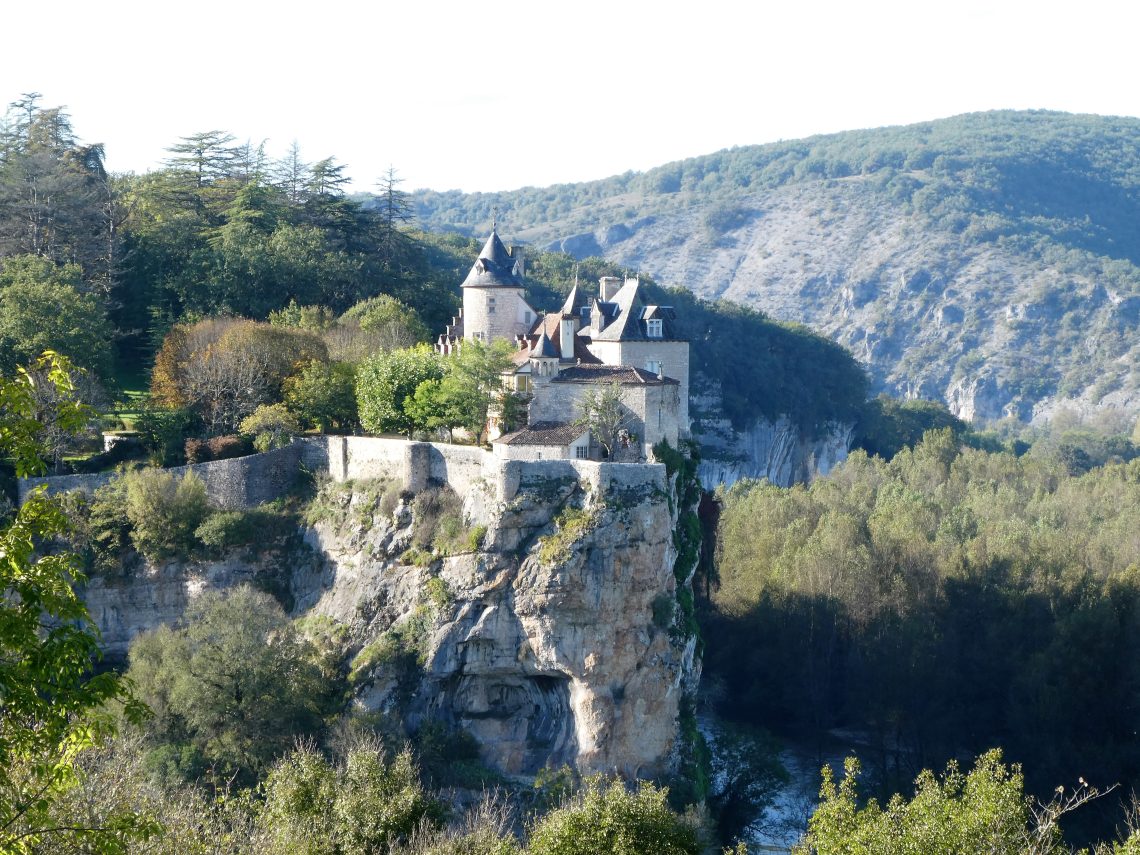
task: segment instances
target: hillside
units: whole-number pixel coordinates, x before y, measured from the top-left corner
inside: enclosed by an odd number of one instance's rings
[[[731,150],[591,183],[491,194],[415,193],[419,224],[430,230],[481,233],[498,207],[504,232],[538,247],[564,250],[580,258],[595,255],[650,273],[665,286],[684,286],[700,296],[738,301],[781,320],[802,322],[844,344],[869,367],[875,387],[895,394],[945,400],[960,416],[985,422],[1011,415],[1025,421],[1046,418],[1062,404],[1086,413],[1104,409],[1133,417],[1140,408],[1137,331],[1140,313],[1140,120],[1041,112],[992,112],[902,127],[859,131]]]

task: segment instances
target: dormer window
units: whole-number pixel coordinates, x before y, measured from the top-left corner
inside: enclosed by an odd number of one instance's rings
[[[663,319],[647,319],[647,336],[650,338],[663,338]]]

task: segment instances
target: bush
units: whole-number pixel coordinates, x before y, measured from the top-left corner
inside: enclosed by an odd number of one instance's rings
[[[137,550],[150,560],[189,555],[199,544],[194,532],[204,522],[210,511],[204,483],[190,471],[179,481],[170,472],[156,469],[142,469],[125,476],[127,516],[131,524],[131,538]]]
[[[265,806],[258,822],[265,835],[265,851],[271,853],[388,853],[393,845],[410,837],[420,825],[439,827],[446,813],[444,805],[424,791],[410,750],[405,750],[387,761],[379,744],[366,742],[350,750],[343,763],[334,768],[315,749],[303,746],[276,764],[264,784]]]
[[[124,555],[131,545],[131,524],[127,509],[127,500],[125,480],[120,478],[98,488],[89,499],[81,494],[73,494],[75,506],[69,513],[73,526],[73,536],[76,549],[84,558],[89,571],[103,575],[119,572],[123,566]]]
[[[251,543],[259,538],[261,529],[259,516],[238,511],[223,511],[209,516],[195,531],[195,536],[209,549],[218,551]]]
[[[643,855],[648,852],[657,855],[698,855],[703,849],[697,829],[692,823],[672,811],[667,804],[668,791],[642,781],[635,792],[628,792],[621,780],[588,779],[584,788],[574,800],[542,817],[532,829],[528,851],[531,855]]]
[[[242,421],[240,428],[242,434],[247,437],[252,437],[253,446],[259,453],[283,447],[291,442],[293,436],[301,432],[301,427],[297,418],[282,404],[260,405],[253,413]]]
[[[250,782],[302,736],[319,736],[326,716],[339,700],[338,686],[332,678],[325,654],[299,632],[279,605],[270,595],[242,586],[223,592],[205,591],[191,602],[180,628],[164,626],[139,635],[131,645],[129,674],[141,699],[156,713],[147,728],[154,743],[190,743],[217,772]]]

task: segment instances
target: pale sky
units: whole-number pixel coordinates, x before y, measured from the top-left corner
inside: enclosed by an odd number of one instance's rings
[[[8,4],[0,11],[0,100],[5,104],[32,90],[42,93],[42,106],[66,106],[82,141],[104,143],[111,170],[142,172],[157,166],[178,137],[215,128],[266,145],[270,155],[281,156],[294,139],[308,162],[332,155],[347,165],[356,189],[367,190],[391,164],[406,188],[497,190],[597,179],[727,148],[850,129],[923,121],[977,110],[1035,108],[1140,117],[1136,32],[1140,29],[1140,4],[1127,0],[949,2],[697,0],[691,3],[578,0],[319,2],[112,0],[103,3],[57,2]]]

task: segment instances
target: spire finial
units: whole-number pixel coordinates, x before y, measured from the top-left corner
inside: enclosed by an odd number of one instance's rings
[[[497,231],[497,223],[499,209],[496,205],[493,209],[493,231]]]

